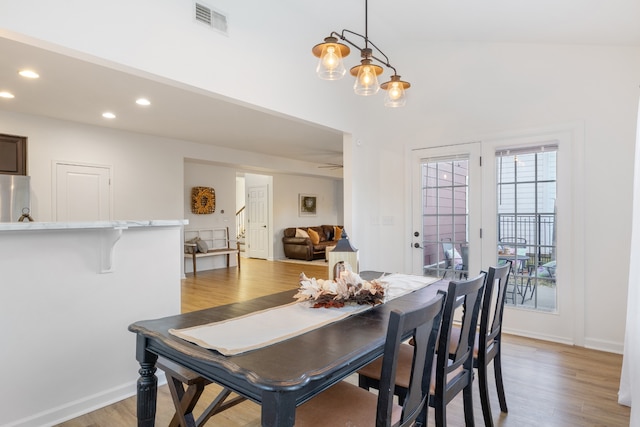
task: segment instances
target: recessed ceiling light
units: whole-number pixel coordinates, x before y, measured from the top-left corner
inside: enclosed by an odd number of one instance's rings
[[[117,117],[116,116],[114,113],[110,112],[106,112],[102,114],[102,117],[109,119],[113,119]]]
[[[19,75],[26,78],[35,79],[39,78],[39,74],[32,70],[24,69],[26,70],[21,70],[19,71]]]
[[[140,98],[136,100],[136,104],[143,106],[148,106],[151,104],[149,100],[145,98]]]
[[[11,99],[15,97],[12,93],[4,91],[0,91],[0,97],[3,98]]]

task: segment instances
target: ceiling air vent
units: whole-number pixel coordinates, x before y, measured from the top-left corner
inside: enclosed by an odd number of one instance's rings
[[[228,29],[227,16],[223,13],[212,8],[204,4],[195,1],[195,17],[196,21],[206,25],[224,34],[228,34]]]

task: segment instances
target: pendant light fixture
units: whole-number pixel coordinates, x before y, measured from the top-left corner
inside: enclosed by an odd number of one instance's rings
[[[350,69],[350,74],[355,77],[354,90],[356,94],[364,96],[375,95],[381,88],[386,91],[384,106],[393,107],[400,107],[406,104],[406,89],[410,88],[410,83],[401,80],[395,68],[390,63],[388,58],[368,37],[368,0],[365,0],[365,34],[362,35],[344,28],[340,33],[333,32],[321,43],[313,47],[312,53],[319,58],[316,72],[319,77],[326,80],[336,80],[341,78],[347,73],[342,60],[350,53],[350,48],[338,41],[343,41],[360,51],[361,57],[360,65],[355,66]],[[383,73],[383,68],[379,65],[375,64],[374,61],[393,70],[393,74],[388,82],[378,84],[378,76]],[[359,46],[345,36],[345,33],[361,38],[364,42],[364,47]]]

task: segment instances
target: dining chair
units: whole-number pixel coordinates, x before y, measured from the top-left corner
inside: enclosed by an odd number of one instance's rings
[[[479,276],[463,281],[453,281],[449,282],[438,343],[439,349],[449,349],[454,318],[457,311],[461,311],[461,332],[456,341],[456,350],[452,353],[445,351],[437,352],[431,379],[429,405],[435,408],[435,418],[436,426],[446,426],[446,405],[462,391],[466,426],[474,426],[472,395],[473,371],[473,341],[477,327],[478,316],[486,274],[482,272]],[[409,375],[413,361],[414,351],[412,344],[403,344],[400,351],[394,391],[401,403],[409,394]],[[374,388],[380,390],[386,390],[381,382],[381,360],[378,359],[358,371],[360,387],[365,389]]]
[[[478,380],[481,404],[485,426],[494,426],[491,410],[488,387],[488,367],[492,360],[494,364],[494,374],[500,408],[503,413],[508,413],[502,375],[501,356],[501,333],[505,299],[511,267],[511,260],[504,264],[488,269],[482,302],[479,324],[479,330],[474,339],[473,366],[478,370]],[[455,351],[454,343],[461,332],[461,328],[454,325],[452,332],[452,338],[449,349],[451,353]]]
[[[402,427],[414,426],[425,426],[428,406],[429,387],[436,344],[438,338],[444,304],[444,295],[440,293],[429,302],[414,309],[405,311],[393,310],[390,314],[381,364],[381,377],[382,391],[377,395],[346,381],[339,382],[297,408],[295,421],[296,427],[315,426],[330,426],[334,427],[349,426]],[[399,353],[403,340],[411,337],[415,340],[414,361],[409,373],[409,384],[407,397],[401,405],[394,402],[394,379],[398,367]]]

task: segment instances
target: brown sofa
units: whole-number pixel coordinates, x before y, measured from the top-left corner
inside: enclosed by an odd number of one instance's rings
[[[334,241],[335,226],[331,225],[321,225],[323,226],[303,227],[293,227],[284,229],[284,234],[282,239],[284,248],[285,256],[288,258],[304,260],[325,259],[326,246],[335,246],[338,241]],[[317,232],[319,236],[319,242],[314,245],[309,237],[296,237],[297,229],[303,230],[307,232],[309,228]],[[336,227],[344,228],[341,225]]]

